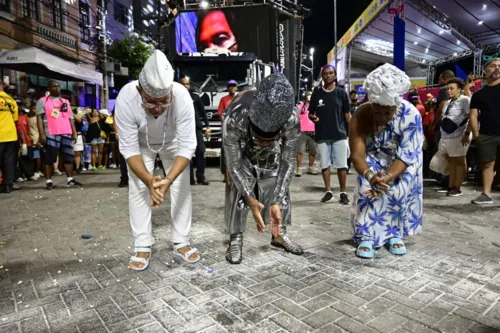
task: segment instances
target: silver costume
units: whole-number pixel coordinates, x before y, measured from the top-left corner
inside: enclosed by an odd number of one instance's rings
[[[296,148],[300,134],[299,117],[295,108],[286,122],[280,129],[277,138],[267,146],[263,147],[254,143],[249,112],[256,95],[256,91],[247,91],[238,95],[227,109],[227,115],[223,124],[223,142],[225,153],[225,160],[229,176],[228,183],[226,187],[225,212],[225,218],[228,232],[231,236],[231,242],[238,245],[240,253],[233,252],[233,256],[241,256],[231,261],[227,254],[228,261],[235,263],[241,263],[242,234],[245,230],[249,208],[244,197],[249,196],[255,198],[266,207],[262,210],[262,216],[265,224],[269,225],[271,205],[278,203],[282,206],[282,215],[281,240],[284,244],[273,244],[274,238],[272,244],[295,254],[302,254],[303,250],[286,236],[286,226],[291,225],[291,206],[289,194],[289,186],[294,173]]]

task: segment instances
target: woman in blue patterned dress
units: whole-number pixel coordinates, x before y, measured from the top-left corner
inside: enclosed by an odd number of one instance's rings
[[[350,223],[354,241],[359,244],[356,253],[360,258],[374,258],[376,248],[387,245],[390,252],[396,255],[405,255],[407,250],[401,238],[420,233],[422,228],[423,179],[422,174],[422,146],[424,140],[421,115],[413,105],[402,99],[402,95],[407,92],[410,86],[410,80],[406,74],[390,64],[385,64],[369,74],[364,84],[370,103],[366,103],[359,107],[350,124],[350,140],[351,156],[354,167],[358,173]]]

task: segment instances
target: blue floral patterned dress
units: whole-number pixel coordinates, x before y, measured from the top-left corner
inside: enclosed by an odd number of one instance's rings
[[[376,247],[382,246],[391,238],[415,235],[421,232],[423,221],[423,188],[422,165],[423,160],[422,149],[424,139],[421,116],[415,107],[408,102],[403,101],[395,116],[387,125],[379,127],[377,132],[367,138],[366,143],[366,161],[369,167],[376,173],[382,170],[387,172],[392,163],[398,158],[408,166],[405,172],[394,180],[389,189],[373,201],[362,193],[372,188],[362,175],[357,175],[357,185],[355,190],[350,223],[351,231],[355,242],[372,241]]]

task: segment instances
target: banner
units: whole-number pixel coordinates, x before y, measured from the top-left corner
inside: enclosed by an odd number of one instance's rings
[[[339,41],[337,41],[337,52],[340,53],[359,33],[362,30],[369,25],[374,17],[389,4],[393,0],[373,0],[371,4],[365,10]],[[328,63],[330,63],[335,56],[335,47],[328,53]]]
[[[296,87],[297,79],[296,49],[295,45],[296,41],[296,27],[297,21],[290,17],[285,15],[282,15],[277,12],[275,13],[276,19],[276,55],[270,59],[277,65],[282,73],[286,76],[293,87]],[[300,21],[298,21],[299,25]]]

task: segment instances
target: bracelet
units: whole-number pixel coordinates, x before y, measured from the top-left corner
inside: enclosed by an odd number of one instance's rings
[[[363,173],[363,178],[366,178],[366,173],[373,170],[369,169],[371,168],[367,168]]]

